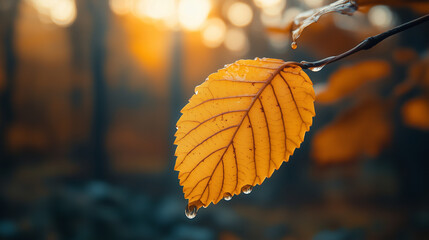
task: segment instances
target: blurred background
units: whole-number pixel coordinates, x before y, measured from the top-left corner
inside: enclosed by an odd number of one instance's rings
[[[261,57],[279,58],[287,61],[316,60],[345,51],[364,39],[429,12],[427,0],[416,4],[405,1],[399,6],[362,6],[352,17],[335,13],[323,17],[304,31],[295,50],[290,49],[289,24],[297,14],[331,2],[321,0],[30,0],[0,0],[0,239],[222,239],[226,240],[245,239],[429,239],[429,90],[429,24],[425,23],[388,39],[372,49],[327,66],[319,72],[306,71],[313,81],[317,95],[314,123],[304,142],[287,163],[261,186],[257,186],[250,195],[240,196],[199,211],[196,219],[190,220],[184,216],[185,200],[175,172],[173,137],[180,110],[192,95],[195,87],[216,70],[239,59]]]

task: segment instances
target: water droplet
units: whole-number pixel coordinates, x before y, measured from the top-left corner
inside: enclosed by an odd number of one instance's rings
[[[176,126],[176,130],[180,129],[178,128],[180,127]]]
[[[294,18],[293,22],[292,37],[292,41],[294,42],[298,39],[305,28],[318,21],[320,17],[328,13],[333,12],[339,12],[343,14],[351,15],[357,10],[358,6],[354,0],[339,0],[331,4],[318,8],[303,12],[299,14]],[[293,50],[295,48],[292,46]]]
[[[241,189],[244,194],[250,194],[252,191],[253,187],[250,185],[244,185],[246,186],[242,187],[242,189]]]
[[[196,217],[197,213],[197,207],[193,205],[188,205],[185,209],[185,214],[188,219],[192,219]]]
[[[295,41],[291,43],[291,48],[293,49],[297,49],[297,43]]]
[[[225,193],[224,196],[224,200],[228,201],[232,199],[232,195],[229,193]]]
[[[321,65],[323,66],[313,67],[307,68],[310,70],[314,72],[317,72],[323,69],[325,65]]]

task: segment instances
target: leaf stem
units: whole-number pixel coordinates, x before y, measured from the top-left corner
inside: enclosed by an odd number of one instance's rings
[[[330,63],[332,63],[342,59],[348,56],[358,52],[362,50],[366,50],[370,49],[385,39],[391,36],[418,25],[427,21],[429,21],[429,14],[428,14],[421,17],[408,22],[382,33],[375,36],[369,37],[367,38],[351,49],[343,53],[336,56],[332,56],[313,62],[302,61],[296,65],[300,66],[303,69],[308,69],[322,67]]]

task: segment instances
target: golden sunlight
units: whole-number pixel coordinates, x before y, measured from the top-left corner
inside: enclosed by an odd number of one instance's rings
[[[181,0],[178,7],[178,19],[181,26],[188,30],[193,31],[199,30],[203,25],[211,9],[211,4],[210,0]]]

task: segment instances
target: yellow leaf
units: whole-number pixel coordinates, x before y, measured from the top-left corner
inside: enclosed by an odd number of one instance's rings
[[[177,128],[175,144],[177,145],[176,154],[177,158],[175,168],[179,173],[180,183],[183,187],[184,195],[189,202],[189,209],[194,210],[202,206],[207,207],[211,202],[215,204],[223,198],[229,200],[233,195],[237,195],[243,192],[248,193],[255,184],[260,184],[285,162],[300,145],[304,138],[305,132],[309,130],[314,114],[314,92],[311,81],[301,68],[276,59],[258,59],[252,60],[240,60],[209,76],[204,83],[197,87],[194,94],[187,105],[181,110],[183,114],[177,123]]]

